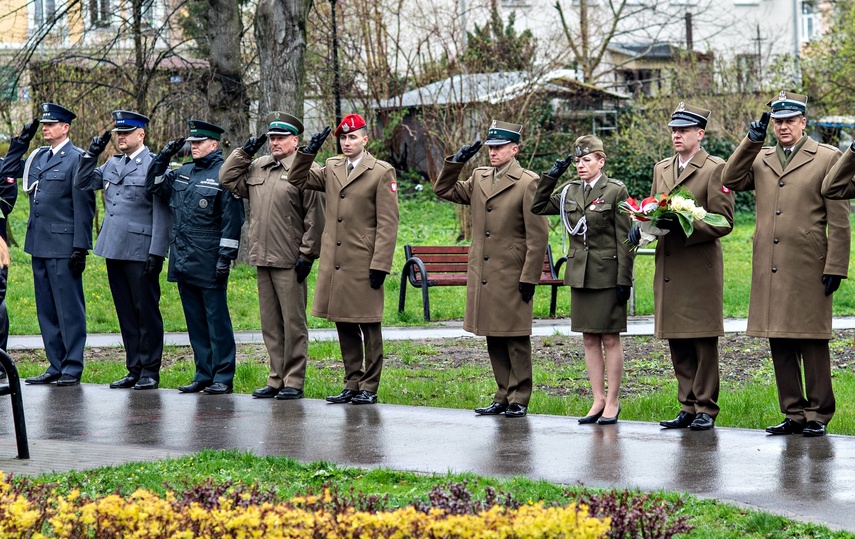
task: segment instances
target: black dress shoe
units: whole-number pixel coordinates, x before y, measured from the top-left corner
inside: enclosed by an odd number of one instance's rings
[[[814,420],[809,420],[805,425],[803,429],[803,436],[808,437],[820,437],[826,435],[826,426],[822,423],[818,421]]]
[[[769,434],[778,435],[802,434],[805,428],[805,424],[797,422],[788,418],[786,418],[783,422],[778,425],[768,427],[764,430]]]
[[[376,404],[377,400],[377,394],[366,390],[360,390],[357,394],[353,396],[351,400],[351,404],[357,405],[372,404]]]
[[[596,423],[599,418],[601,417],[604,409],[598,412],[598,413],[582,417],[578,419],[578,424],[591,424]]]
[[[680,411],[674,420],[665,420],[660,422],[660,426],[668,429],[687,428],[692,424],[696,417],[695,415],[684,411]]]
[[[621,410],[620,405],[619,406],[616,415],[612,417],[601,417],[597,420],[597,424],[602,425],[606,425],[617,424],[618,420]]]
[[[216,395],[225,394],[230,394],[234,391],[232,385],[219,382],[212,384],[204,389],[203,388],[203,393]]]
[[[345,389],[338,395],[326,397],[326,401],[332,403],[347,403],[351,401],[353,397],[357,394],[357,391]]]
[[[689,426],[691,430],[711,430],[714,426],[714,420],[711,416],[703,412],[698,414]]]
[[[285,387],[274,396],[278,400],[291,400],[302,399],[304,395],[303,391],[295,388],[289,387]]]
[[[56,385],[62,387],[79,385],[80,379],[70,375],[64,374],[56,381]]]
[[[141,377],[138,381],[133,387],[134,390],[146,390],[157,389],[159,385],[159,381],[149,377]]]
[[[258,398],[272,398],[276,396],[279,390],[273,387],[269,386],[264,386],[266,387],[255,390],[252,394],[253,397]]]
[[[189,384],[184,386],[179,386],[178,390],[183,393],[197,393],[202,391],[211,385],[211,382],[202,382],[194,381]]]
[[[475,413],[481,415],[499,415],[505,412],[508,408],[508,404],[504,404],[493,402],[489,406],[475,409]]]
[[[110,389],[123,389],[132,388],[136,384],[138,379],[130,375],[126,375],[126,376],[120,379],[109,384]]]
[[[517,403],[511,403],[507,408],[505,412],[505,417],[522,417],[526,416],[527,412],[527,407]]]
[[[43,374],[25,379],[25,383],[30,384],[36,385],[43,384],[49,384],[55,382],[61,378],[62,374],[52,374],[45,372]]]

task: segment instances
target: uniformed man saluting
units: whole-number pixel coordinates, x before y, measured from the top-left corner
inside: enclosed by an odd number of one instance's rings
[[[170,140],[154,158],[148,170],[145,186],[148,191],[169,201],[173,216],[168,275],[169,282],[177,282],[196,364],[196,374],[192,382],[178,389],[185,393],[205,392],[211,394],[232,393],[236,356],[235,340],[227,304],[226,287],[232,262],[237,256],[244,213],[242,201],[220,186],[218,174],[223,161],[219,141],[224,130],[219,126],[199,120],[189,120],[192,162],[170,171],[169,161],[184,145],[185,139]]]
[[[42,103],[42,115],[25,126],[19,136],[13,138],[0,170],[0,178],[23,178],[23,190],[29,194],[30,208],[24,251],[32,255],[36,309],[49,367],[44,374],[24,380],[30,384],[48,384],[54,382],[59,386],[78,385],[83,369],[83,352],[86,340],[86,321],[82,277],[88,252],[92,245],[92,225],[95,207],[94,193],[74,189],[74,177],[82,150],[74,146],[69,139],[70,124],[77,116],[71,111],[54,103]],[[47,145],[34,150],[26,160],[22,159],[38,129],[39,121]]]
[[[117,142],[120,153],[112,156],[101,166],[96,168],[98,157],[104,151],[112,136],[110,131],[95,137],[80,161],[75,182],[76,188],[91,191],[104,189],[105,215],[94,253],[106,259],[107,273],[125,347],[127,375],[110,384],[111,388],[157,389],[163,349],[163,323],[159,305],[161,293],[159,277],[167,251],[172,218],[167,201],[146,192],[145,177],[153,156],[144,143],[149,118],[135,112],[119,110],[113,112]]]
[[[446,158],[440,175],[434,182],[434,191],[441,198],[471,207],[473,240],[468,257],[467,296],[463,329],[478,335],[486,336],[488,351],[498,388],[490,405],[474,410],[478,415],[496,415],[504,413],[508,417],[521,417],[526,415],[533,386],[531,353],[532,297],[542,272],[548,237],[547,217],[534,215],[530,210],[537,186],[538,174],[524,169],[517,161],[522,125],[494,121],[489,130],[486,144],[489,148],[491,167],[477,167],[467,180],[458,180],[464,165],[481,147],[480,141],[464,146],[454,155]]]
[[[322,169],[312,169],[313,160],[330,131],[329,127],[313,135],[308,145],[297,151],[288,181],[302,189],[326,191],[326,220],[312,314],[335,322],[345,369],[344,388],[341,394],[327,397],[327,401],[333,403],[376,404],[383,362],[383,345],[381,327],[384,303],[383,283],[391,268],[398,228],[397,184],[395,171],[388,163],[376,159],[364,149],[369,139],[365,121],[359,114],[347,114],[334,132],[339,139],[344,156],[330,158]]]
[[[769,338],[781,411],[785,414],[784,422],[766,429],[772,435],[802,434],[809,437],[823,436],[836,408],[832,387],[829,342],[832,336],[832,295],[847,276],[850,248],[849,206],[847,202],[828,200],[822,196],[822,182],[841,155],[837,148],[816,142],[804,134],[807,96],[783,91],[769,103],[777,145],[763,147],[770,114],[766,113],[750,125],[748,134],[725,165],[722,177],[725,186],[734,190],[754,190],[756,197],[756,230],[753,243],[752,280],[747,335]]]

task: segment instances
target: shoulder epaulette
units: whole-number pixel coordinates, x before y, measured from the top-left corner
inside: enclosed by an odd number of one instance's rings
[[[727,162],[722,158],[717,156],[715,156],[711,155],[707,154],[707,159],[717,164],[723,164]]]
[[[625,187],[625,185],[622,181],[609,177],[608,179],[608,183],[612,183],[617,185],[620,186]]]

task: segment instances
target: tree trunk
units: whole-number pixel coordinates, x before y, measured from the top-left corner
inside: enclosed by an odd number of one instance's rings
[[[233,149],[242,145],[249,132],[248,120],[249,116],[249,99],[243,77],[243,65],[240,52],[240,41],[243,30],[240,14],[239,3],[232,0],[208,0],[207,14],[209,23],[210,64],[211,76],[207,89],[207,101],[212,115],[208,120],[226,129],[219,145],[225,156]]]
[[[306,47],[306,22],[311,6],[311,0],[259,0],[256,15],[254,33],[258,51],[260,79],[259,128],[263,128],[264,117],[271,111],[283,111],[302,119],[304,92],[304,58]]]

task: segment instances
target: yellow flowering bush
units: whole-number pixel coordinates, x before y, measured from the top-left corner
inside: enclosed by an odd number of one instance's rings
[[[453,514],[438,508],[423,512],[412,506],[386,511],[366,511],[344,506],[337,511],[316,507],[312,509],[304,507],[307,498],[295,498],[290,502],[237,503],[221,496],[211,508],[197,502],[183,503],[170,493],[163,498],[144,490],[138,490],[126,498],[115,494],[91,500],[82,498],[76,490],[65,496],[52,493],[39,505],[14,492],[0,471],[0,538],[132,538],[137,539],[158,538],[181,539],[204,538],[244,539],[257,538],[283,539],[418,538],[533,539],[541,538],[596,539],[605,537],[609,530],[610,518],[599,519],[589,516],[587,506],[572,504],[562,507],[545,507],[541,502],[513,508],[495,506],[472,514]]]

